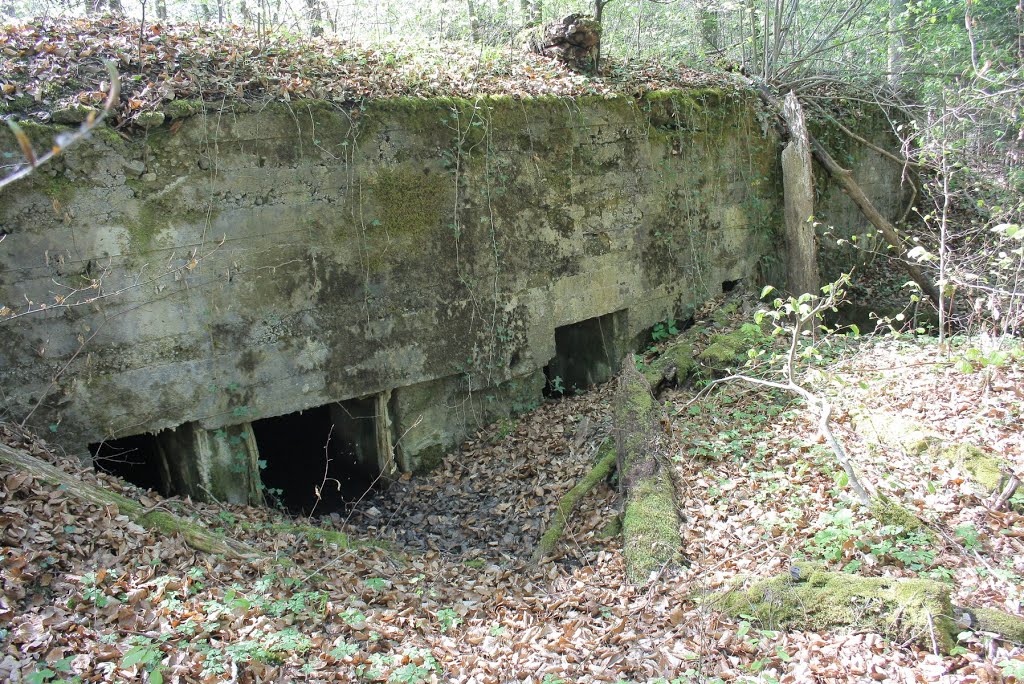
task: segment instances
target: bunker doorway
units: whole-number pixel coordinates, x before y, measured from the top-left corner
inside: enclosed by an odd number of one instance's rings
[[[294,513],[306,515],[313,513],[320,515],[340,511],[386,483],[383,475],[390,474],[391,453],[382,453],[382,446],[390,447],[390,440],[381,440],[381,432],[390,430],[386,419],[386,403],[377,396],[347,400],[294,413],[253,422],[252,426],[260,457],[262,482],[268,503],[282,505]],[[385,411],[383,415],[378,411],[383,404]]]
[[[555,328],[555,345],[556,355],[544,369],[547,380],[545,395],[550,397],[587,389],[592,385],[607,382],[618,370],[623,356],[627,350],[628,344],[624,343],[627,327],[627,309]]]
[[[142,488],[154,490],[165,496],[172,495],[166,474],[162,472],[162,460],[156,435],[143,434],[108,440],[88,445],[95,470],[113,475]]]

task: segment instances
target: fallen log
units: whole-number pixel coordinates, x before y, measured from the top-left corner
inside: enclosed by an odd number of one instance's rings
[[[916,578],[866,577],[847,573],[826,571],[822,565],[802,562],[793,564],[789,572],[755,582],[746,589],[733,589],[715,596],[711,605],[734,618],[753,617],[766,629],[798,629],[819,632],[845,627],[873,631],[899,642],[916,641],[935,653],[949,653],[964,625],[975,630],[993,633],[1005,640],[1017,642],[1024,636],[1024,619],[995,609],[960,609],[951,605],[951,585],[931,580]]]
[[[0,462],[29,474],[35,478],[62,488],[78,499],[99,506],[115,506],[118,513],[126,516],[133,522],[147,529],[154,529],[167,534],[180,534],[189,546],[199,551],[239,558],[252,558],[260,555],[256,550],[244,543],[227,538],[194,522],[168,512],[145,507],[137,501],[84,481],[80,478],[38,458],[21,449],[17,449],[0,443]]]
[[[551,555],[555,549],[564,532],[568,519],[579,503],[595,486],[609,477],[615,468],[617,457],[616,450],[612,444],[606,442],[599,451],[595,463],[582,479],[573,486],[559,501],[552,523],[540,539],[532,557],[532,562],[537,565],[546,557]]]
[[[680,526],[681,522],[671,471],[671,439],[664,427],[662,410],[654,398],[649,384],[636,368],[632,357],[626,357],[620,372],[614,405],[614,425],[620,488],[624,502],[623,527],[623,547],[627,578],[633,583],[645,583],[662,569],[682,564]]]

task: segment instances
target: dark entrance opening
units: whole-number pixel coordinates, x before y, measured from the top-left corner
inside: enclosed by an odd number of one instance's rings
[[[723,281],[721,285],[723,293],[728,293],[733,291],[742,284],[742,280],[740,278],[739,280]]]
[[[294,513],[320,515],[340,511],[358,500],[380,483],[380,468],[378,459],[376,402],[373,397],[349,400],[281,416],[255,421],[252,426],[263,468],[261,475],[269,503],[278,503]]]
[[[622,310],[555,329],[555,341],[556,355],[543,370],[548,380],[544,391],[546,397],[556,397],[569,392],[584,390],[592,385],[607,382],[618,370],[626,345],[622,344],[626,327],[626,311]]]
[[[166,496],[170,494],[167,490],[161,471],[161,461],[156,436],[145,434],[108,440],[88,445],[88,449],[92,456],[95,469],[121,478],[141,488],[155,490]]]

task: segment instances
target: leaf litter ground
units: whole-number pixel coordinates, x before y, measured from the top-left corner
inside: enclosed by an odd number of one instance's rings
[[[663,572],[644,588],[625,583],[619,541],[605,533],[619,506],[613,488],[603,483],[575,513],[556,558],[537,569],[527,561],[560,496],[587,470],[601,442],[609,437],[610,385],[541,406],[530,413],[484,428],[431,475],[408,478],[360,502],[350,514],[307,521],[270,510],[165,499],[56,456],[42,443],[5,427],[4,440],[153,506],[189,516],[261,550],[267,557],[240,563],[195,552],[178,539],[144,530],[113,509],[90,506],[22,473],[0,468],[3,559],[0,574],[0,676],[9,681],[198,681],[583,682],[716,681],[1011,681],[1024,665],[1024,650],[965,630],[958,654],[941,658],[916,644],[895,644],[879,634],[849,630],[820,634],[725,618],[701,598],[727,586],[785,571],[793,559],[808,558],[871,575],[926,576],[954,583],[957,603],[1020,613],[1024,570],[1024,517],[1016,510],[994,511],[963,474],[864,438],[852,429],[853,416],[867,408],[930,428],[947,439],[968,440],[1005,458],[1022,475],[1024,370],[1019,360],[975,374],[955,368],[957,352],[940,352],[933,343],[895,338],[842,339],[818,366],[817,390],[835,394],[837,428],[866,480],[918,512],[938,534],[930,545],[878,527],[849,497],[836,464],[814,435],[813,420],[790,399],[735,385],[690,405],[695,390],[683,387],[664,396],[679,446],[675,475],[683,513],[688,569]],[[329,533],[308,534],[317,523]]]

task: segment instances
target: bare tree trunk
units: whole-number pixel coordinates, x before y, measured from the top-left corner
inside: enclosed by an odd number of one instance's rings
[[[158,19],[162,21],[167,21],[167,9],[166,0],[156,0],[156,11]],[[119,2],[119,0],[111,0],[111,5],[114,2]]]
[[[310,34],[314,37],[318,37],[322,36],[324,32],[323,27],[323,17],[322,6],[320,0],[306,0],[307,16],[310,26]]]
[[[790,292],[796,296],[804,293],[817,294],[820,284],[817,263],[817,242],[813,220],[814,210],[814,193],[812,171],[812,156],[803,111],[793,91],[786,96],[783,108],[783,116],[787,123],[790,140],[782,154],[785,214],[785,239],[787,250],[787,278]]]
[[[475,43],[481,42],[482,38],[480,34],[480,25],[475,0],[466,0],[467,11],[469,20],[471,40]]]
[[[746,0],[745,8],[745,12],[750,22],[751,56],[749,63],[752,67],[752,72],[763,77],[765,75],[763,71],[764,66],[763,62],[764,56],[762,47],[762,39],[760,33],[757,17],[756,9],[754,0]]]
[[[595,7],[594,18],[598,25],[603,29],[602,22],[604,9],[612,0],[595,0]],[[595,73],[599,73],[600,69],[601,47],[599,42],[595,50],[594,63],[594,69]]]
[[[720,52],[719,41],[719,23],[717,13],[711,10],[707,4],[701,4],[698,8],[698,20],[702,42],[702,48],[705,53],[717,54]]]
[[[902,25],[906,11],[906,0],[890,0],[889,6],[887,60],[887,69],[889,73],[889,83],[894,88],[898,88],[901,78],[903,67],[904,31]]]
[[[893,250],[895,255],[911,278],[918,284],[924,293],[936,306],[940,305],[941,293],[919,266],[907,257],[907,251],[901,240],[895,227],[873,205],[857,182],[853,178],[851,171],[840,166],[823,146],[813,136],[807,135],[813,156],[839,184],[864,215],[882,234]],[[768,107],[778,115],[783,109],[765,86],[753,86]]]

